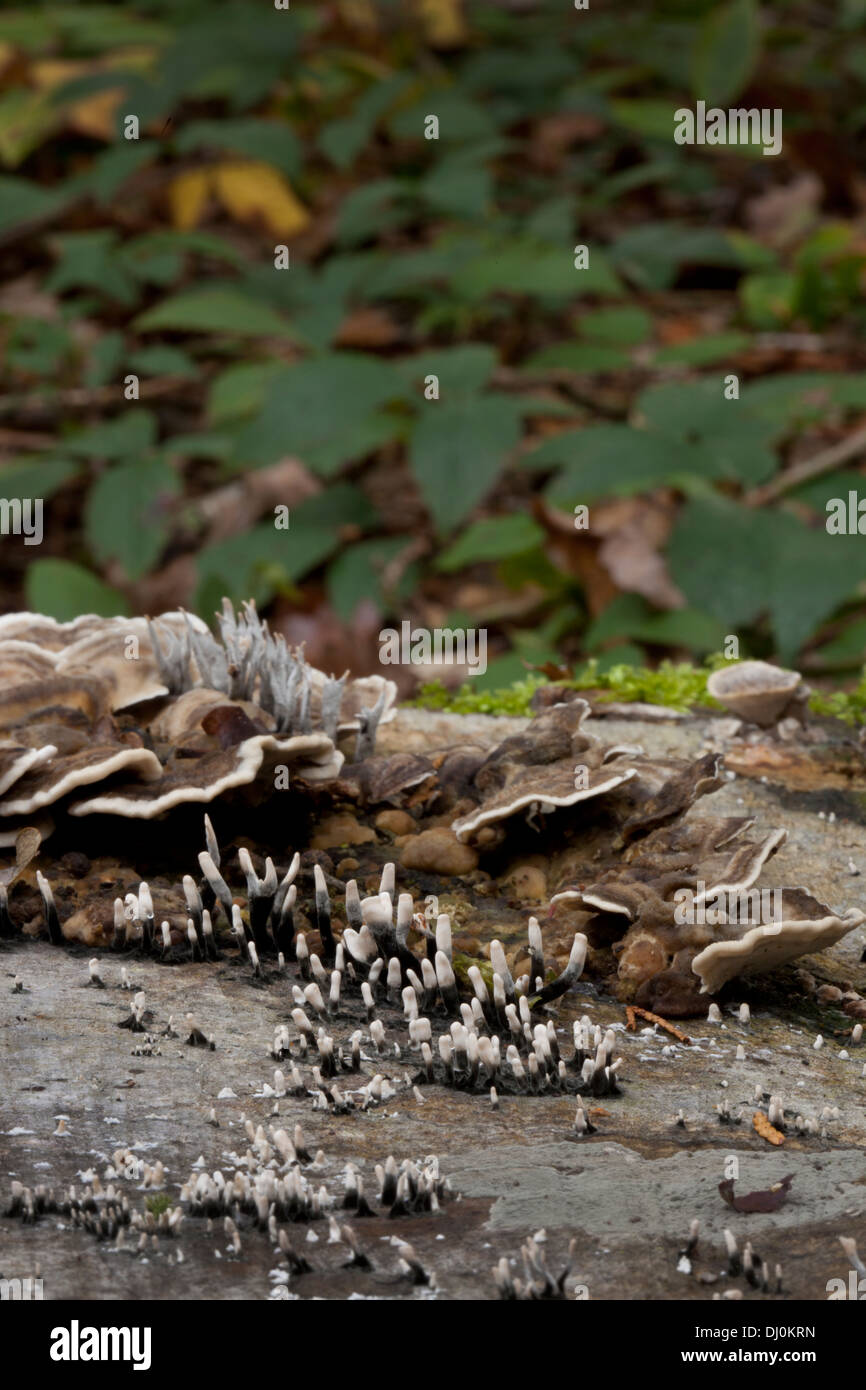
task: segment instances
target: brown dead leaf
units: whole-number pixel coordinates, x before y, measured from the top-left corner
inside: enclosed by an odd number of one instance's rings
[[[337,0],[337,9],[341,18],[349,27],[374,33],[378,28],[378,18],[375,7],[370,0]]]
[[[551,508],[542,498],[536,497],[532,505],[533,516],[547,531],[546,553],[554,565],[564,573],[578,578],[584,590],[587,606],[592,617],[598,616],[619,593],[606,568],[598,561],[598,542],[587,530],[575,530],[574,517]]]
[[[753,236],[767,246],[781,249],[799,240],[814,221],[819,211],[823,193],[821,181],[814,173],[807,172],[782,185],[774,186],[748,200],[744,207],[745,220]]]
[[[605,129],[605,122],[596,115],[584,112],[563,112],[541,119],[535,123],[526,158],[539,171],[553,173],[560,168],[571,146],[598,139]]]
[[[762,1112],[755,1112],[753,1116],[753,1127],[760,1136],[775,1146],[781,1146],[785,1141],[785,1136],[773,1126]]]
[[[675,511],[671,500],[651,497],[625,499],[592,512],[592,528],[594,533],[604,537],[598,551],[599,562],[607,571],[619,591],[638,594],[665,610],[686,607],[686,600],[668,574],[665,558],[660,552],[667,540],[673,523]]]
[[[335,339],[335,345],[342,348],[371,349],[390,347],[401,341],[404,335],[400,327],[385,310],[371,307],[356,309],[346,317],[341,324]]]
[[[451,48],[461,46],[469,37],[463,13],[462,0],[416,0],[416,6],[421,20],[426,41],[434,48]]]
[[[734,1179],[726,1179],[718,1184],[718,1189],[724,1201],[739,1212],[770,1212],[779,1209],[787,1199],[793,1179],[793,1175],[787,1175],[778,1182],[774,1184],[768,1189],[755,1191],[739,1196],[734,1195]]]

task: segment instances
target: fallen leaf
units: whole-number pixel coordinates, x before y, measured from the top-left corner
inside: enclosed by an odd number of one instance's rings
[[[116,115],[122,94],[122,87],[118,86],[72,102],[65,108],[64,119],[67,127],[81,134],[90,136],[107,142],[114,140],[116,133]],[[32,64],[30,71],[31,79],[38,90],[50,92],[77,77],[102,70],[106,65],[63,60],[47,60]]]
[[[660,551],[668,539],[674,518],[674,507],[652,497],[621,499],[627,506],[621,510],[621,520],[610,528],[598,551],[598,558],[620,591],[640,595],[664,610],[678,609],[686,606],[686,600],[668,574],[666,562]],[[597,513],[592,524],[599,534],[604,534],[605,516]]]
[[[402,330],[392,317],[384,310],[373,307],[356,309],[346,317],[341,324],[334,341],[337,347],[359,349],[374,349],[392,346],[403,338]]]
[[[725,1202],[739,1212],[771,1212],[781,1207],[787,1199],[793,1179],[793,1175],[788,1175],[768,1189],[754,1191],[738,1197],[734,1193],[734,1179],[726,1179],[718,1184],[718,1189]]]
[[[310,214],[296,196],[284,176],[269,165],[258,162],[232,162],[216,166],[211,172],[214,190],[228,212],[239,221],[260,219],[273,234],[292,238],[310,222]]]
[[[462,10],[462,0],[418,0],[418,8],[420,12],[425,38],[433,48],[447,48],[459,46],[467,40],[468,34]]]
[[[748,200],[744,207],[744,217],[753,235],[766,245],[780,249],[801,239],[818,215],[823,195],[821,180],[813,173],[804,173],[787,183],[772,187]]]
[[[196,170],[183,173],[175,177],[168,186],[167,193],[172,224],[178,230],[187,231],[197,227],[207,202],[210,188],[209,172]]]

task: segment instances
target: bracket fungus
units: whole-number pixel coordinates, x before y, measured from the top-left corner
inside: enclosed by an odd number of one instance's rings
[[[707,692],[720,702],[725,708],[745,722],[768,728],[784,717],[801,718],[810,691],[803,683],[798,672],[784,669],[762,661],[746,660],[723,667],[713,672],[707,680]]]
[[[788,834],[779,828],[752,839],[746,833],[755,823],[746,816],[713,820],[698,818],[663,827],[629,849],[621,862],[587,885],[566,885],[552,896],[551,905],[567,901],[593,915],[585,927],[590,940],[619,935],[612,948],[617,964],[619,997],[669,1016],[687,1016],[704,1012],[707,994],[715,994],[725,983],[743,974],[762,973],[795,958],[828,947],[866,920],[866,915],[853,907],[840,916],[799,888],[760,890],[753,887],[768,859],[784,844]]]
[[[604,798],[604,810],[617,821],[623,840],[628,840],[683,812],[696,798],[718,786],[717,759],[711,754],[690,765],[682,760],[649,758],[638,745],[605,745],[582,727],[591,709],[587,701],[575,699],[554,706],[535,716],[526,730],[508,738],[472,770],[467,792],[476,805],[453,821],[452,828],[460,841],[477,839],[480,847],[498,842],[509,819],[522,813],[530,825],[534,816]]]
[[[0,617],[0,830],[49,806],[60,806],[75,818],[96,814],[149,820],[186,803],[208,803],[231,789],[272,778],[276,765],[285,766],[304,782],[328,781],[337,776],[345,757],[337,747],[338,736],[354,731],[366,750],[371,752],[378,722],[393,716],[396,686],[380,677],[334,679],[313,668],[260,620],[253,604],[244,605],[239,615],[224,601],[217,640],[201,620],[183,612],[166,613],[155,619],[82,617],[66,624],[29,612]]]

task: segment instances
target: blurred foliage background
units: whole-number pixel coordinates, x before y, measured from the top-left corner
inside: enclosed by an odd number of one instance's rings
[[[856,433],[866,424],[864,271],[866,267],[866,0],[647,0],[643,5],[431,0],[295,0],[283,11],[264,0],[124,0],[124,4],[0,7],[0,435],[2,496],[45,498],[45,538],[39,549],[3,537],[4,608],[31,607],[66,619],[80,612],[155,612],[182,604],[209,617],[222,595],[256,600],[319,667],[376,670],[379,629],[407,618],[417,625],[486,627],[491,661],[478,686],[501,687],[536,665],[612,667],[705,657],[736,632],[743,654],[795,660],[812,675],[839,677],[861,665],[866,644],[866,541],[826,533],[825,503],[863,485]],[[673,112],[696,103],[783,109],[784,152],[770,159],[757,147],[676,145]],[[590,530],[575,530],[574,506],[590,506]],[[724,399],[724,379],[738,375],[739,400]],[[273,525],[278,506],[291,509],[288,531]],[[575,246],[589,247],[589,267],[575,269]],[[429,374],[439,377],[439,400],[424,398]],[[288,248],[289,269],[275,269],[275,247]],[[428,115],[439,118],[438,140],[424,138]]]

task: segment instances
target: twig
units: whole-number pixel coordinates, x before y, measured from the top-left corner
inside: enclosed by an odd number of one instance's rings
[[[5,416],[31,413],[36,415],[49,413],[58,408],[65,410],[83,410],[120,403],[117,384],[98,387],[75,387],[54,391],[42,391],[19,395],[10,394],[0,397],[0,416]],[[190,390],[190,378],[173,375],[150,378],[140,383],[139,391],[141,399],[148,399]]]
[[[774,499],[802,483],[829,471],[860,453],[866,451],[866,424],[847,438],[811,458],[795,465],[766,484],[751,490],[745,497],[746,504],[753,506],[759,506]]]
[[[637,1016],[660,1027],[679,1041],[687,1045],[691,1043],[690,1037],[660,1016],[634,1005],[626,1005],[627,1027],[628,1031],[635,1031],[636,1025],[635,1020]]]

